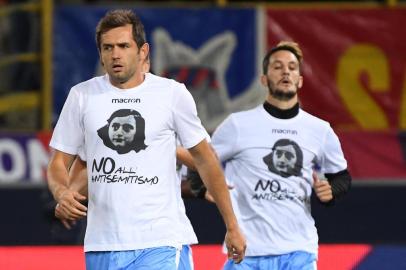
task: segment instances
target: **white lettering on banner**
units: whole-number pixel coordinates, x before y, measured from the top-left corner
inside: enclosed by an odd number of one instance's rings
[[[29,175],[30,179],[34,182],[43,182],[43,181],[45,177],[44,172],[47,167],[49,160],[49,152],[46,150],[41,142],[35,139],[32,139],[27,142],[27,149],[28,159],[30,167],[30,171]]]
[[[0,138],[0,184],[9,184],[13,183],[17,184],[22,183],[33,183],[31,184],[45,183],[45,172],[49,161],[50,155],[47,147],[38,139],[34,137],[23,140],[16,138],[4,138]]]
[[[2,160],[0,163],[0,182],[7,183],[18,181],[24,178],[26,165],[26,161],[25,157],[24,152],[21,145],[15,141],[11,139],[0,139],[0,156]],[[3,159],[5,156],[9,157],[11,162],[11,166],[8,171],[5,167],[5,163],[4,165]]]

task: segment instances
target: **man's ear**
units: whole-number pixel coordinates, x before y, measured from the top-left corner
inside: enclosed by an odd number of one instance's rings
[[[99,58],[101,66],[104,67],[104,61],[103,63],[102,57],[100,51],[99,52]]]
[[[140,55],[140,59],[143,63],[149,56],[149,45],[148,43],[144,43],[141,47],[139,51]]]
[[[260,77],[261,81],[261,84],[266,87],[268,87],[268,80],[266,75],[261,75],[261,79]]]
[[[303,76],[300,76],[299,78],[298,85],[299,90],[303,85]]]

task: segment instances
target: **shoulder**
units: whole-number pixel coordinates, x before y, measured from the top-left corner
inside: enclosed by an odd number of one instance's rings
[[[148,82],[151,85],[170,88],[171,89],[178,87],[184,87],[184,85],[172,79],[170,79],[152,74],[153,73],[148,73],[146,74]]]
[[[100,86],[106,83],[105,80],[107,79],[106,76],[97,76],[85,81],[79,83],[73,86],[71,90],[72,91],[79,93],[88,93],[92,91],[92,89],[99,89],[101,88],[97,86]]]
[[[174,80],[148,73],[147,72],[146,77],[147,83],[146,85],[150,91],[158,93],[167,99],[172,100],[173,103],[180,98],[185,98],[190,99],[191,93],[186,89],[185,85]]]
[[[234,120],[238,120],[249,121],[253,119],[257,119],[257,118],[260,113],[261,107],[262,109],[262,104],[254,108],[247,110],[236,112],[229,115],[229,118]]]
[[[322,119],[307,112],[301,109],[300,108],[300,113],[301,113],[304,120],[307,123],[314,125],[319,126],[323,128],[330,128],[330,123]]]
[[[247,125],[251,123],[255,124],[258,119],[259,115],[259,106],[252,109],[232,113],[226,117],[223,121],[219,126],[219,127],[223,128],[227,127],[228,128],[240,129],[241,128],[246,129]]]

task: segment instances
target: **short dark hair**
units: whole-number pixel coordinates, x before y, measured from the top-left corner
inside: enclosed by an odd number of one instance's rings
[[[132,10],[125,9],[118,9],[107,12],[105,16],[98,22],[96,29],[96,42],[98,50],[101,51],[101,35],[112,29],[130,24],[132,27],[133,38],[136,43],[138,48],[139,48],[146,43],[146,37],[144,27],[140,19]]]
[[[302,65],[303,59],[303,54],[301,49],[300,48],[298,43],[287,41],[280,41],[275,47],[271,48],[265,56],[263,60],[263,72],[264,76],[267,73],[269,64],[270,57],[276,52],[281,50],[285,50],[289,51],[295,55],[298,60],[300,66]]]

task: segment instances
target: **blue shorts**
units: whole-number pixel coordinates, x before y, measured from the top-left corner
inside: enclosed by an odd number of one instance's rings
[[[253,256],[245,257],[243,261],[239,264],[235,264],[232,260],[228,260],[224,266],[223,270],[284,270],[317,270],[316,255],[311,253],[300,251],[290,253],[281,255],[269,256]]]
[[[155,248],[150,248],[137,250],[123,251],[110,251],[88,252],[85,253],[86,267],[87,270],[136,270],[177,270],[178,261],[177,260],[179,251],[174,247],[157,247]]]
[[[194,270],[194,266],[193,262],[192,251],[191,247],[188,245],[183,245],[180,254],[180,258],[179,263],[178,270]]]

